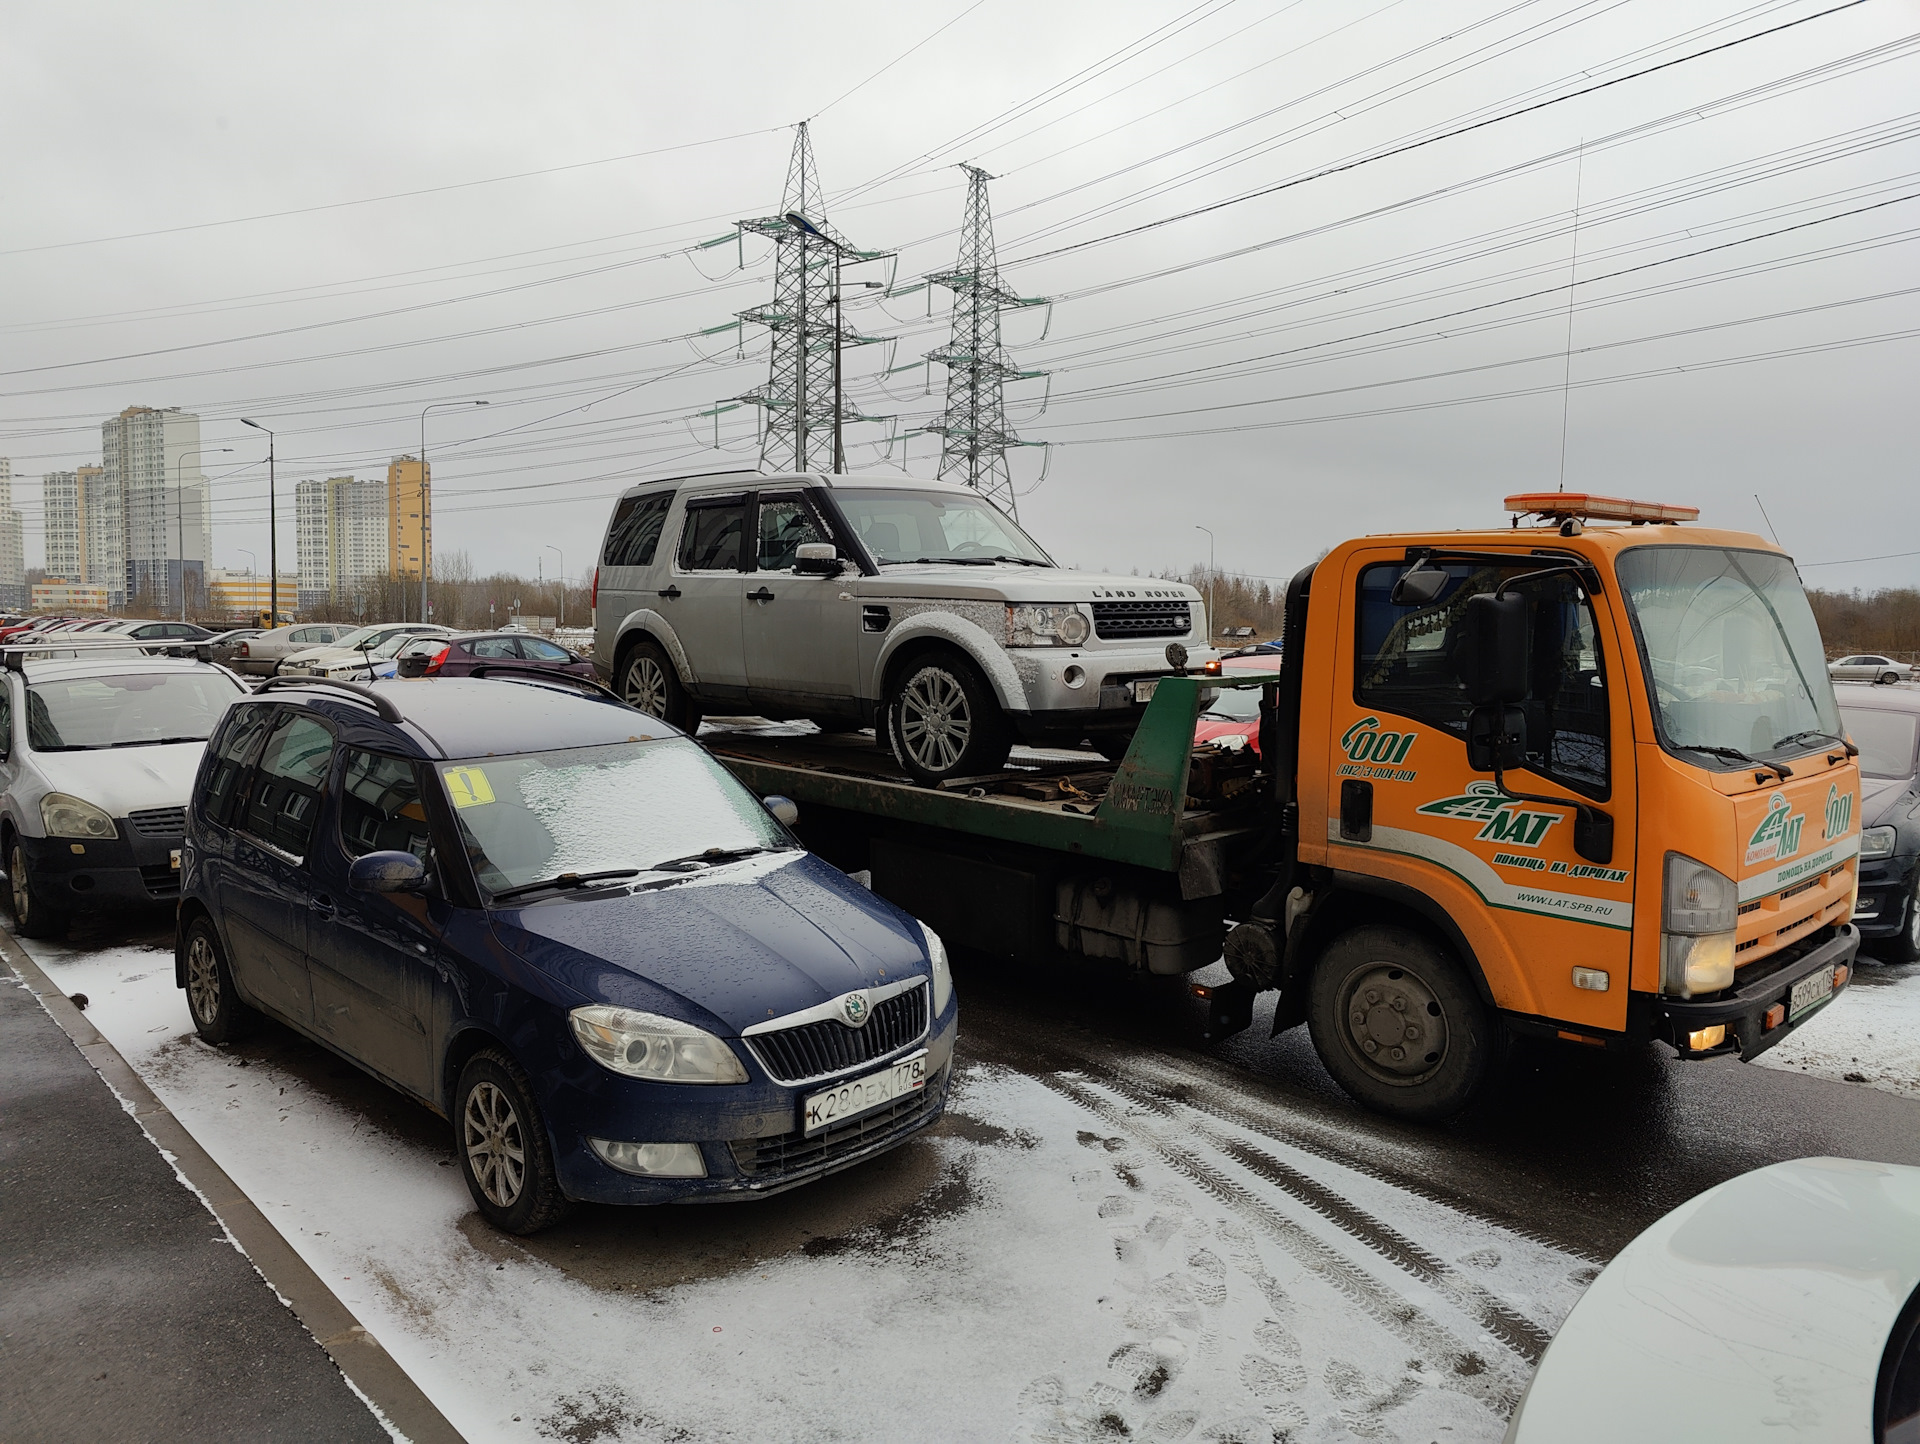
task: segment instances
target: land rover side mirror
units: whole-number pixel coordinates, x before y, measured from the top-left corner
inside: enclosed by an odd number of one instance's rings
[[[794,566],[795,574],[830,577],[838,575],[842,568],[842,563],[833,544],[821,542],[809,542],[798,544]]]
[[[1448,573],[1423,558],[1401,576],[1390,593],[1390,602],[1397,606],[1426,606],[1431,604],[1445,587],[1449,579]]]
[[[348,880],[353,890],[389,893],[410,892],[424,885],[427,874],[425,864],[412,853],[394,850],[369,853],[354,860],[350,866]]]
[[[1490,593],[1469,597],[1463,610],[1461,639],[1456,654],[1456,667],[1470,705],[1476,709],[1511,706],[1525,700],[1529,686],[1526,601],[1521,595]]]

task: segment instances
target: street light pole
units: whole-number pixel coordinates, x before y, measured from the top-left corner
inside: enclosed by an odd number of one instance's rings
[[[487,406],[490,402],[482,400],[433,403],[422,409],[420,420],[419,492],[420,506],[420,562],[422,574],[420,600],[421,613],[420,620],[424,623],[428,621],[429,604],[428,597],[430,533],[430,499],[426,442],[426,417],[432,410],[462,406]]]
[[[209,452],[230,453],[232,448],[221,447],[217,448],[195,448],[184,451],[176,461],[176,508],[179,588],[180,596],[180,619],[183,623],[187,620],[185,579],[183,469],[185,459],[190,455],[196,458]]]
[[[546,544],[544,548],[555,550],[560,560],[560,588],[558,626],[564,630],[565,622],[565,595],[567,583],[564,559],[564,553],[560,547],[552,544]]]
[[[1196,524],[1195,529],[1201,530],[1209,536],[1210,549],[1209,553],[1208,594],[1207,612],[1209,629],[1206,644],[1211,647],[1217,629],[1217,618],[1214,612],[1214,593],[1216,572],[1215,561],[1215,544],[1214,533],[1208,528]]]
[[[268,617],[268,631],[278,626],[277,591],[277,480],[275,468],[275,438],[273,430],[247,418],[241,418],[242,424],[264,431],[269,437],[269,506],[270,544],[270,603]]]

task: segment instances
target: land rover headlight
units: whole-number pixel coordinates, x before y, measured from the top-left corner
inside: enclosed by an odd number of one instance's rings
[[[40,805],[45,832],[50,837],[103,840],[117,838],[117,828],[109,815],[94,804],[64,793],[52,792],[42,798]]]
[[[1015,647],[1028,646],[1080,646],[1088,640],[1092,630],[1089,618],[1076,604],[1009,604],[1007,610],[1007,645]]]
[[[734,1051],[720,1038],[679,1020],[610,1005],[589,1005],[572,1010],[568,1017],[576,1040],[589,1056],[611,1071],[646,1080],[695,1084],[734,1084],[747,1082],[749,1078]]]
[[[930,961],[932,976],[932,1016],[935,1020],[944,1012],[953,995],[953,984],[948,955],[941,938],[922,922],[923,937]]]
[[[1872,860],[1891,856],[1895,851],[1897,840],[1897,829],[1892,826],[1882,826],[1862,830],[1860,857],[1864,860]]]
[[[1735,933],[1738,915],[1738,891],[1735,882],[1718,871],[1684,855],[1670,852],[1665,859],[1663,890],[1661,991],[1666,995],[1684,998],[1718,992],[1732,985],[1735,974]]]

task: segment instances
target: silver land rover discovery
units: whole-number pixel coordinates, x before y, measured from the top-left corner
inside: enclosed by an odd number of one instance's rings
[[[1125,751],[1154,678],[1202,664],[1213,656],[1199,593],[1183,583],[1062,570],[1014,521],[974,490],[958,485],[895,477],[734,472],[645,482],[620,497],[608,527],[595,580],[596,657],[627,701],[686,729],[708,713],[812,718],[826,731],[877,726],[906,770],[924,784],[991,771],[1003,765],[1012,743],[1093,746],[1114,758]]]

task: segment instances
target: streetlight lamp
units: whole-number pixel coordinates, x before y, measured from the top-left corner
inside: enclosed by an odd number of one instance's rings
[[[1215,551],[1214,533],[1208,528],[1195,524],[1195,529],[1201,530],[1209,536],[1210,549],[1209,553],[1208,588],[1208,600],[1207,607],[1209,631],[1206,644],[1211,647],[1217,628],[1217,619],[1214,613],[1214,591],[1216,572],[1214,561]]]
[[[565,625],[565,594],[567,583],[564,561],[564,554],[561,548],[553,544],[546,544],[544,549],[555,550],[560,562],[560,584],[558,626],[563,629]]]
[[[264,431],[269,437],[269,514],[270,536],[270,599],[268,629],[278,627],[277,588],[277,518],[275,452],[275,439],[273,430],[243,416],[241,424]]]
[[[187,456],[197,457],[210,453],[230,453],[233,448],[219,447],[215,448],[196,448],[183,451],[176,461],[176,508],[179,588],[180,598],[180,621],[185,622],[187,618],[185,575],[183,467]],[[203,559],[203,576],[206,563]]]
[[[487,406],[490,402],[481,400],[433,403],[424,408],[420,417],[420,474],[419,487],[420,509],[421,621],[428,622],[428,590],[430,539],[430,501],[425,423],[428,413],[436,409],[463,406]]]

